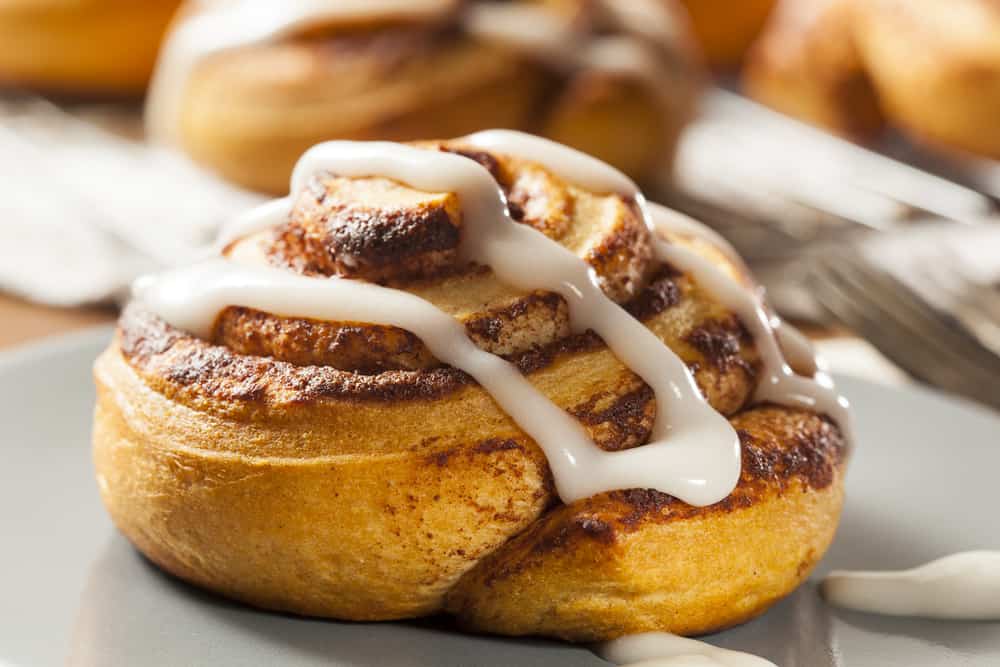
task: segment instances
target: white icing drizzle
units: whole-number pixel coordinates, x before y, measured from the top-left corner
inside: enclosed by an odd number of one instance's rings
[[[204,336],[224,305],[241,305],[289,316],[368,322],[398,326],[416,333],[439,359],[467,372],[483,385],[517,424],[536,440],[548,457],[559,495],[566,502],[621,488],[655,488],[696,505],[709,505],[730,495],[740,473],[740,445],[730,423],[704,400],[687,366],[646,327],[603,294],[585,261],[530,227],[511,220],[503,196],[488,170],[464,157],[389,142],[344,142],[323,143],[306,152],[293,173],[292,192],[299,192],[310,176],[325,170],[345,176],[383,175],[422,190],[456,192],[463,206],[461,257],[491,267],[501,281],[526,289],[545,289],[561,294],[568,302],[574,331],[595,330],[618,358],[654,388],[658,411],[650,444],[622,452],[606,452],[594,446],[577,422],[539,393],[511,365],[474,347],[457,324],[446,330],[443,321],[452,319],[430,306],[411,305],[420,299],[394,290],[367,284],[363,298],[349,293],[356,281],[300,278],[277,270],[234,266],[223,259],[166,273],[139,285],[136,296],[169,323]],[[223,243],[281,222],[291,210],[292,195],[245,216],[224,232]],[[544,141],[554,151],[549,160],[583,155]],[[266,286],[273,280],[282,286],[271,296]],[[432,319],[427,309],[439,312]],[[389,309],[381,301],[394,303]]]
[[[762,362],[762,373],[757,385],[755,400],[805,408],[827,415],[836,422],[850,442],[851,426],[847,400],[837,392],[830,376],[821,370],[807,342],[797,331],[791,330],[780,335],[782,342],[793,352],[799,364],[816,370],[814,377],[799,376],[786,361],[776,333],[785,328],[780,319],[769,316],[756,292],[746,288],[705,257],[679,245],[660,241],[656,245],[658,258],[691,275],[727,308],[735,313],[754,339]],[[654,231],[682,234],[691,229],[693,221],[660,205],[650,204]]]
[[[478,132],[462,137],[457,141],[486,151],[510,155],[541,165],[561,178],[581,188],[604,194],[617,193],[629,197],[641,197],[638,187],[629,177],[605,162],[570,147],[523,132],[499,129],[492,129]]]
[[[745,276],[749,276],[749,270],[736,250],[728,241],[712,228],[678,212],[653,203],[652,207],[654,226],[659,230],[677,235],[693,238],[716,248],[731,264],[735,270]],[[770,326],[785,357],[793,367],[802,371],[809,375],[828,370],[824,359],[818,355],[810,340],[796,328],[772,314],[770,321]],[[756,299],[759,304],[763,304],[763,288],[752,285],[745,285],[744,289],[749,292],[756,292]]]
[[[600,644],[596,648],[596,652],[603,658],[622,667],[776,667],[773,663],[763,658],[745,653],[719,648],[703,642],[662,632],[650,632],[624,637]]]
[[[815,374],[819,372],[829,376],[829,370],[824,358],[818,355],[812,343],[801,331],[776,317],[772,317],[772,326],[781,348],[786,358],[795,369],[805,369],[808,373]]]
[[[850,441],[851,425],[847,400],[837,393],[831,378],[824,370],[808,340],[799,332],[776,317],[767,315],[759,292],[741,284],[708,259],[681,246],[658,240],[655,246],[659,259],[693,275],[698,282],[738,316],[755,341],[763,363],[763,379],[758,384],[756,400],[808,408],[831,416]],[[713,230],[693,219],[654,203],[646,204],[634,182],[613,167],[573,149],[528,134],[503,130],[488,130],[464,137],[461,141],[485,150],[515,155],[542,165],[568,182],[596,192],[615,192],[637,200],[655,237],[660,240],[662,233],[695,237],[718,248],[738,269],[746,271],[744,265],[733,247]],[[797,375],[785,360],[783,352],[788,354],[796,367],[816,373],[812,378]]]
[[[458,0],[216,0],[203,2],[181,18],[163,43],[145,109],[148,135],[159,141],[176,143],[184,92],[195,67],[210,56],[230,50],[278,40],[322,23],[390,19],[418,21],[443,20],[459,6]],[[666,105],[676,78],[664,58],[678,30],[671,15],[657,0],[642,0],[635,8],[620,0],[603,0],[599,4],[625,34],[596,38],[575,30],[571,20],[545,7],[520,4],[472,3],[462,13],[461,26],[470,36],[501,43],[534,56],[554,67],[565,70],[585,69],[625,75],[646,84],[656,98]]]
[[[896,616],[910,616],[962,620],[1000,620],[1000,551],[970,551],[947,556],[915,568],[899,571],[832,571],[823,581],[821,591],[826,600],[834,605],[859,611]]]
[[[731,424],[705,401],[686,365],[652,332],[602,293],[588,264],[535,229],[511,220],[500,188],[482,165],[459,155],[385,142],[339,142],[323,143],[306,152],[293,172],[291,195],[252,211],[224,231],[223,244],[282,222],[291,211],[294,197],[314,174],[325,171],[349,177],[383,176],[422,190],[456,192],[464,210],[460,257],[490,267],[501,281],[527,290],[544,289],[561,294],[567,301],[574,331],[594,330],[618,358],[654,389],[657,413],[649,444],[621,452],[606,452],[596,447],[576,421],[538,392],[512,365],[473,346],[459,324],[427,302],[404,292],[350,280],[306,278],[273,268],[243,266],[221,258],[138,282],[135,296],[170,324],[206,336],[222,308],[238,305],[287,316],[393,325],[416,333],[438,359],[471,374],[523,430],[537,442],[548,458],[560,497],[567,503],[608,490],[651,487],[695,505],[712,504],[728,496],[740,478],[740,444]],[[666,242],[656,243],[660,258],[695,274],[695,278],[741,317],[758,342],[765,371],[759,398],[826,411],[846,429],[846,405],[827,385],[794,375],[782,357],[768,319],[755,295],[698,256]],[[494,130],[465,137],[465,143],[536,161],[571,182],[601,192],[618,192],[634,199],[652,230],[653,223],[635,184],[610,166],[550,141],[520,133]],[[660,212],[660,226],[671,226]]]

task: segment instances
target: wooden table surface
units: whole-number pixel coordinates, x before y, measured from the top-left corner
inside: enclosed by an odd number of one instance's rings
[[[0,294],[0,349],[23,343],[33,342],[49,336],[80,329],[97,324],[114,322],[115,314],[113,308],[82,308],[64,309],[32,304],[7,295]]]

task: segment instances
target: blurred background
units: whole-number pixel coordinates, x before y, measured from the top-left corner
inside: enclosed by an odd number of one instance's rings
[[[305,148],[324,139],[412,139],[455,136],[490,127],[516,128],[550,137],[608,160],[640,182],[649,196],[711,225],[736,246],[766,286],[772,303],[783,316],[804,328],[838,370],[892,383],[919,381],[1000,407],[1000,92],[1000,2],[983,0],[0,0],[0,348],[112,320],[134,276],[197,256],[226,219],[265,197],[285,193],[291,167]]]

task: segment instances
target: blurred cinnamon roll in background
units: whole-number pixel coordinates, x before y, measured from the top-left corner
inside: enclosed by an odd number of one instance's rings
[[[886,124],[901,129],[916,141],[949,151],[1000,159],[1000,4],[993,0],[955,0],[947,3],[931,0],[784,0],[750,55],[743,79],[748,94],[776,109],[857,140],[871,137]]]
[[[729,0],[680,0],[689,14],[694,33],[707,62],[715,67],[733,67],[741,62],[745,53],[765,24],[776,0],[740,0],[736,2]]]
[[[284,192],[295,159],[317,141],[336,138],[405,140],[464,133],[491,126],[521,129],[556,139],[602,158],[641,180],[667,170],[677,134],[692,114],[701,76],[685,12],[670,0],[549,0],[508,2],[299,0],[291,3],[233,1],[187,3],[162,51],[147,111],[148,127],[154,137],[181,147],[198,162],[247,187],[271,192]]]
[[[181,0],[0,0],[0,86],[13,86],[60,94],[87,96],[96,95],[126,96],[142,94],[149,80],[163,33]]]

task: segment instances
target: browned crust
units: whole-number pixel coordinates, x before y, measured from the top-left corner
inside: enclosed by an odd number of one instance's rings
[[[368,376],[388,370],[428,370],[442,366],[417,336],[401,328],[363,323],[326,322],[301,318],[278,317],[249,308],[231,307],[224,310],[217,320],[211,340],[238,354],[269,357],[301,366],[327,366]],[[527,294],[509,304],[498,306],[464,321],[469,337],[483,349],[500,355],[510,355],[546,347],[569,335],[569,320],[567,304],[558,294],[540,291]]]
[[[823,490],[830,486],[846,460],[847,444],[839,428],[826,418],[800,410],[771,405],[764,405],[746,410],[733,418],[742,446],[742,467],[740,480],[733,492],[722,501],[706,507],[692,506],[674,497],[652,489],[631,489],[600,494],[568,505],[560,505],[544,516],[526,534],[514,539],[532,543],[531,553],[540,559],[550,551],[575,549],[582,540],[610,544],[647,525],[707,518],[740,510],[782,494],[795,485],[815,490]],[[514,569],[483,567],[491,572],[486,580],[487,586],[517,573]],[[518,567],[529,568],[531,561],[521,561]]]
[[[554,635],[573,641],[594,641],[651,630],[696,634],[717,630],[753,618],[797,586],[817,562],[832,538],[840,508],[846,448],[841,431],[828,420],[803,410],[764,405],[744,411],[732,419],[743,444],[743,470],[738,484],[732,495],[710,507],[694,507],[668,495],[647,489],[618,490],[553,508],[501,548],[479,561],[449,592],[445,607],[470,629],[517,635],[528,634]]]
[[[336,276],[362,279],[376,283],[433,276],[453,267],[460,236],[460,212],[454,195],[427,196],[418,201],[407,200],[401,205],[380,205],[358,200],[359,195],[382,191],[413,191],[383,179],[350,179],[322,173],[314,178],[298,198],[289,221],[276,230],[268,251],[272,263],[307,275]]]
[[[238,354],[269,357],[301,366],[320,365],[370,375],[388,370],[426,370],[442,366],[415,335],[397,327],[363,324],[326,322],[301,318],[278,317],[248,308],[230,307],[220,313],[211,340]],[[521,368],[538,370],[540,358],[551,362],[552,345],[569,335],[569,312],[565,300],[555,293],[536,291],[463,320],[468,334],[481,349],[503,355],[519,355]],[[627,310],[639,319],[646,320],[679,303],[681,297],[677,282],[678,274],[667,268],[658,274],[634,300],[626,305]],[[732,363],[743,363],[738,345],[717,351],[695,343],[694,347],[705,354],[707,362],[718,370],[726,371]],[[703,335],[693,331],[690,337],[695,341],[726,335],[732,340],[743,336],[711,323]],[[729,320],[736,333],[743,328],[734,320]]]
[[[310,276],[361,279],[407,290],[429,300],[466,324],[473,341],[489,352],[509,356],[539,349],[569,335],[569,312],[564,300],[554,294],[514,292],[499,285],[488,269],[458,261],[458,251],[463,225],[460,202],[454,193],[425,193],[384,177],[350,178],[324,172],[314,177],[296,200],[288,220],[270,233],[264,232],[230,244],[226,252]],[[511,198],[515,220],[535,228],[584,258],[608,295],[618,301],[632,301],[645,311],[664,301],[666,287],[652,257],[650,233],[635,202],[616,194],[593,194],[567,184],[542,167],[508,156],[468,150],[452,142],[423,142],[417,145],[426,150],[452,152],[484,165]],[[348,322],[323,323],[231,308],[222,313],[211,340],[240,353],[266,356],[300,365],[322,365],[369,374],[387,370],[419,370],[439,366],[422,342],[401,329]],[[655,290],[648,290],[651,276],[660,278]]]
[[[275,317],[244,308],[227,308],[216,323],[214,339],[226,342],[216,346],[173,328],[136,305],[124,309],[119,322],[120,351],[126,360],[155,388],[181,401],[199,396],[239,404],[311,403],[318,400],[379,401],[438,399],[474,382],[462,371],[440,367],[416,336],[400,329]],[[470,335],[480,346],[503,354],[526,374],[540,372],[566,356],[602,348],[604,343],[592,333],[567,335],[560,326],[530,346],[509,351],[505,340],[515,332],[523,315],[549,322],[566,322],[566,302],[552,293],[536,292],[467,322]],[[695,359],[689,362],[702,389],[723,397],[754,379],[756,351],[738,320],[731,318],[694,324],[688,338],[698,339],[724,336],[742,341],[738,350],[692,346]],[[684,302],[679,275],[666,266],[626,308],[634,315],[649,324]],[[393,359],[393,364],[365,365],[372,358]],[[372,342],[383,347],[384,355],[373,355]],[[315,362],[318,358],[328,365],[295,362]],[[735,398],[734,409],[745,399]]]
[[[229,414],[280,411],[286,404],[304,406],[320,401],[382,403],[439,399],[476,384],[464,372],[442,366],[414,334],[398,328],[352,322],[328,322],[279,316],[236,306],[222,311],[209,340],[196,340],[135,307],[125,309],[120,322],[119,347],[124,360],[154,389],[168,398],[203,411]],[[453,150],[484,165],[519,203],[518,218],[586,257],[608,292],[630,297],[624,306],[687,362],[710,403],[724,414],[733,414],[745,405],[754,387],[757,359],[755,345],[738,320],[682,273],[651,261],[651,240],[636,204],[617,195],[594,194],[564,183],[540,166],[503,155],[488,154],[443,142],[420,143],[427,150]],[[562,406],[577,416],[600,446],[614,450],[640,445],[648,438],[656,406],[648,386],[605,351],[602,341],[591,332],[571,333],[568,308],[563,298],[548,292],[513,293],[496,291],[496,280],[487,268],[451,266],[451,275],[404,279],[396,274],[390,284],[428,298],[464,323],[472,340],[484,350],[505,356],[525,374],[539,374],[584,352],[602,365],[605,385],[592,384],[578,396],[566,396]],[[287,224],[273,236],[254,237],[243,243],[262,248],[267,261],[275,262],[275,254],[288,253],[287,269],[343,276],[345,247],[356,254],[348,270],[367,275],[407,264],[408,259],[450,252],[461,229],[460,206],[454,193],[424,193],[381,177],[349,179],[329,174],[319,176],[299,199]],[[358,212],[372,224],[367,229],[351,216]],[[447,268],[430,261],[430,273]],[[433,231],[438,223],[452,232]]]
[[[225,401],[245,402],[276,401],[306,403],[325,398],[364,401],[391,401],[440,398],[474,382],[465,372],[439,366],[416,335],[394,327],[354,326],[290,318],[278,318],[245,308],[226,308],[216,326],[216,337],[226,339],[226,346],[214,345],[173,328],[154,315],[134,305],[124,308],[118,327],[121,352],[127,361],[142,373],[178,387],[189,388],[202,395]],[[371,367],[345,370],[329,365],[296,365],[293,360],[282,361],[257,355],[275,352],[276,345],[285,345],[284,355],[290,350],[318,349],[317,355],[335,348],[339,358],[352,358],[351,348],[359,348],[359,358],[371,358],[371,342],[392,348],[384,351],[397,359],[410,358],[417,369]],[[565,302],[557,295],[542,292],[520,300],[507,309],[471,320],[467,325],[470,335],[486,348],[501,343],[506,322],[515,321],[534,304],[543,308],[565,308]],[[509,357],[527,375],[547,368],[562,355],[600,348],[603,343],[595,335],[584,333],[553,340]],[[680,294],[671,275],[663,275],[634,303],[633,312],[650,318],[680,302]]]
[[[125,359],[151,382],[158,381],[164,384],[160,390],[183,388],[202,396],[224,401],[252,403],[269,402],[309,403],[326,398],[362,401],[393,401],[438,398],[454,391],[471,380],[463,373],[450,367],[423,371],[388,370],[372,376],[340,370],[331,366],[297,366],[288,362],[262,357],[239,354],[225,347],[211,344],[171,327],[157,317],[131,305],[123,311],[118,328],[120,349]]]
[[[601,581],[622,558],[641,568],[641,556],[622,554],[623,543],[667,540],[650,529],[707,521],[685,531],[715,535],[711,527],[724,523],[731,534],[753,512],[772,517],[767,540],[785,539],[782,509],[795,506],[771,500],[817,494],[836,500],[837,471],[843,462],[843,440],[830,422],[804,411],[768,406],[749,409],[732,419],[745,446],[743,475],[735,496],[710,508],[693,508],[666,495],[642,489],[606,494],[565,507],[557,504],[539,447],[520,434],[481,436],[459,429],[458,439],[436,435],[453,429],[455,410],[441,422],[424,425],[424,406],[400,404],[376,409],[396,442],[389,451],[381,444],[364,442],[363,430],[339,444],[342,422],[372,408],[284,407],[279,418],[249,420],[185,408],[171,398],[138,389],[146,380],[132,372],[115,344],[98,362],[97,377],[102,399],[97,437],[101,475],[115,477],[109,486],[116,522],[144,551],[173,573],[222,593],[267,608],[354,619],[396,618],[439,611],[449,588],[462,600],[469,586],[452,587],[453,578],[475,563],[475,569],[462,581],[490,576],[490,590],[502,588],[513,577],[532,576],[527,570],[582,550],[596,557],[597,570],[577,574],[585,580]],[[245,570],[240,553],[253,545],[240,530],[271,531],[262,521],[258,502],[265,495],[284,521],[337,535],[339,522],[289,510],[288,498],[298,495],[323,505],[358,507],[368,535],[373,521],[387,528],[372,535],[402,558],[417,553],[425,565],[413,564],[391,593],[359,592],[348,582],[295,588],[300,593],[286,593],[283,586],[267,585],[268,577],[288,578],[287,565],[266,564],[274,571],[262,578]],[[648,438],[648,388],[626,376],[603,380],[608,391],[571,408],[601,447],[617,450]],[[500,551],[468,549],[461,535],[438,535],[441,526],[424,528],[422,517],[459,497],[437,491],[440,480],[464,480],[472,469],[483,477],[465,480],[473,511],[494,531],[516,529],[496,543]],[[773,563],[775,576],[794,584],[826,547],[820,543],[835,524],[835,517],[796,537],[795,546],[817,544],[802,566]],[[565,627],[489,625],[480,628],[498,632],[545,632],[580,639],[615,636],[621,629]],[[484,504],[478,495],[486,483],[518,486]],[[381,500],[350,496],[362,479]],[[298,533],[292,530],[292,542],[282,547],[294,562],[299,552]],[[479,623],[478,609],[457,606],[464,622]],[[224,516],[206,527],[200,516],[206,512]],[[174,518],[166,524],[155,518],[162,510]],[[376,571],[366,570],[366,576],[381,581],[376,558]],[[195,559],[184,556],[192,550],[212,558]],[[421,527],[423,532],[402,531],[399,526]],[[653,555],[659,568],[671,559]],[[504,508],[513,500],[520,509],[512,513]],[[412,479],[425,481],[415,487],[402,482]],[[316,549],[305,547],[306,564]],[[491,419],[476,410],[469,417]],[[334,548],[337,559],[351,556]],[[186,524],[199,536],[189,539]],[[384,474],[400,478],[386,484]],[[548,581],[561,581],[558,571]]]
[[[753,343],[751,336],[742,323],[735,317],[730,317],[722,321],[707,321],[686,336],[685,340],[701,353],[707,362],[716,369],[723,372],[734,366],[739,366],[752,375],[753,371],[739,353],[745,345]]]
[[[320,365],[371,376],[389,370],[408,370],[429,369],[440,365],[416,335],[400,328],[366,323],[331,323],[301,318],[277,318],[267,313],[243,307],[230,307],[220,313],[212,339],[224,342],[224,347],[237,355],[250,355],[258,357],[274,357],[298,366]]]

